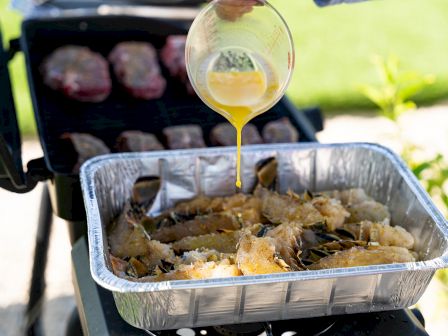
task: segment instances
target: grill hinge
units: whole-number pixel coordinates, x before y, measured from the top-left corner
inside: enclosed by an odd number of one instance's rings
[[[9,42],[9,49],[6,51],[5,52],[7,55],[7,61],[9,61],[13,59],[17,52],[21,51],[20,40],[21,39],[17,38],[15,39],[11,39]]]
[[[13,158],[7,145],[2,135],[0,133],[0,187],[13,192],[20,193],[25,193],[31,191],[36,186],[38,182],[47,180],[52,178],[53,174],[47,167],[43,157],[29,161],[27,165],[27,171],[26,173],[15,165]]]
[[[27,172],[26,174],[29,179],[31,179],[37,183],[38,182],[44,181],[52,178],[53,177],[53,173],[49,170],[48,170],[47,166],[43,157],[36,159],[34,159],[28,162],[27,167]]]

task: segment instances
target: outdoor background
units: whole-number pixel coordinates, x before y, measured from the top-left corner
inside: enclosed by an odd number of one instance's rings
[[[271,0],[272,4],[284,15],[292,31],[296,49],[296,69],[287,95],[300,107],[319,105],[326,115],[326,128],[319,136],[321,142],[364,141],[380,142],[403,154],[442,210],[446,211],[447,170],[448,144],[448,24],[448,0],[379,0],[358,4],[319,8],[310,0]],[[27,294],[40,189],[26,195],[15,195],[0,190],[0,266],[15,275],[16,281],[11,285],[11,277],[0,277],[0,335],[13,334],[20,321],[20,316]],[[371,101],[362,94],[360,88],[367,85],[402,92],[402,83],[386,86],[382,84],[372,60],[375,55],[389,60],[392,55],[399,60],[402,71],[411,71],[431,79],[431,84],[409,97],[419,107],[394,118],[385,118]],[[64,321],[74,305],[70,280],[69,249],[68,239],[62,221],[54,227],[48,274],[49,290],[47,298],[47,327],[56,334],[60,334]],[[24,138],[24,155],[29,158],[41,155],[39,145],[35,139],[35,126],[26,78],[23,55],[18,54],[10,64],[16,105]],[[432,335],[444,335],[448,326],[448,272],[439,272],[420,304]],[[0,0],[0,24],[4,43],[20,35],[21,16],[7,8],[8,1]]]

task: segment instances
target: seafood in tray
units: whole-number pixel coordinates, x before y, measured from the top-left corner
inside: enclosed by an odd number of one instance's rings
[[[115,274],[132,281],[147,282],[215,278],[361,266],[397,263],[414,262],[419,258],[414,250],[414,237],[398,223],[391,223],[391,216],[387,206],[373,199],[360,188],[356,188],[315,193],[307,190],[300,194],[290,190],[285,195],[274,191],[278,163],[275,158],[268,158],[256,165],[257,182],[251,193],[219,197],[198,196],[190,200],[183,201],[155,216],[146,215],[160,188],[160,180],[156,178],[139,178],[134,185],[132,195],[120,215],[113,220],[108,229],[111,265]]]
[[[137,327],[150,330],[161,330],[220,324],[246,323],[397,309],[412,306],[420,298],[436,270],[448,266],[448,226],[414,176],[394,154],[383,147],[371,144],[309,144],[256,145],[245,147],[242,165],[243,194],[235,195],[234,176],[235,160],[233,148],[211,148],[191,150],[106,155],[91,160],[81,168],[81,179],[88,218],[90,259],[92,275],[98,284],[113,292],[118,311],[126,321]],[[210,224],[204,225],[204,218],[220,220],[228,229],[216,229]],[[252,259],[254,249],[261,252]],[[173,232],[172,227],[185,229]],[[301,208],[309,212],[294,211]]]

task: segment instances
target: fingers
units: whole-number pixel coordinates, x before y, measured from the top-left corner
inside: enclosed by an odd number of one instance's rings
[[[234,21],[245,14],[251,12],[254,6],[262,4],[259,0],[218,0],[216,3],[216,11],[219,17],[225,20]]]

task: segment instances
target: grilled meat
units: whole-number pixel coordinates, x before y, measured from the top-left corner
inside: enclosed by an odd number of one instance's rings
[[[139,131],[126,131],[121,133],[117,140],[116,149],[120,152],[141,152],[148,151],[163,150],[163,147],[155,136],[152,134]]]
[[[234,127],[229,123],[220,123],[212,129],[210,135],[210,139],[212,144],[218,146],[236,146],[236,131]],[[251,124],[247,124],[244,128],[242,134],[242,145],[255,144],[259,144],[264,143],[255,125]]]
[[[69,98],[84,102],[100,102],[105,100],[111,92],[111,79],[109,73],[107,61],[99,54],[92,51],[87,47],[68,45],[57,49],[45,59],[41,67],[41,71],[44,78],[44,83],[53,89],[61,92]]]
[[[172,35],[167,38],[166,43],[161,52],[161,60],[165,66],[169,71],[171,76],[177,78],[185,85],[186,89],[189,94],[194,94],[194,90],[189,80],[187,73],[185,61],[185,53],[186,35]]]
[[[84,162],[91,158],[99,155],[111,153],[109,149],[102,140],[89,134],[83,133],[64,133],[60,138],[64,140],[69,143],[77,159],[76,163],[73,168],[73,173],[78,173],[81,166]]]
[[[286,143],[297,142],[299,139],[299,134],[295,127],[293,126],[288,118],[285,117],[278,120],[267,123],[264,127],[262,133],[263,138],[264,142],[269,143]]]
[[[198,148],[202,148],[206,147],[204,142],[202,130],[200,126],[196,125],[184,125],[180,126],[173,126],[165,128],[163,132],[166,138],[169,149],[181,149]]]
[[[148,100],[162,97],[166,87],[166,82],[161,74],[156,52],[154,48],[151,44],[144,42],[122,42],[115,46],[108,57],[113,66],[114,72],[118,80],[131,95],[136,98]]]

